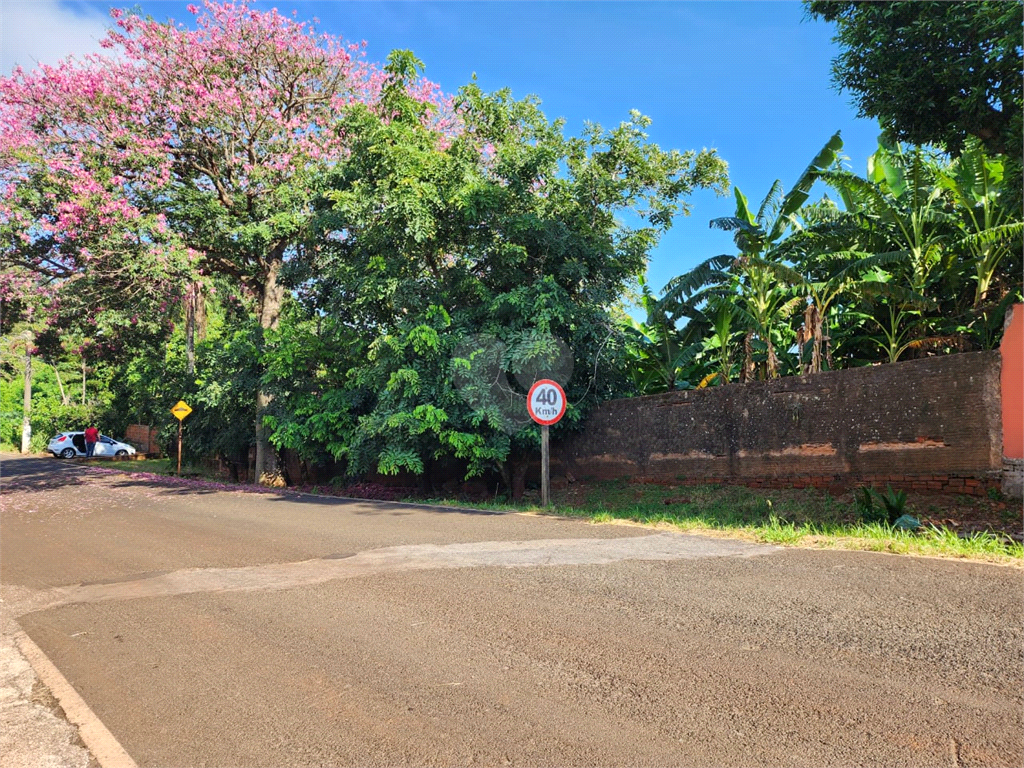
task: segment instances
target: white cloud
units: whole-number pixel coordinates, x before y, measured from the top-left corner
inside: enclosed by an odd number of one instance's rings
[[[34,69],[39,63],[54,64],[70,55],[80,56],[87,53],[100,51],[99,41],[112,22],[106,14],[84,4],[74,5],[53,0],[2,0],[0,14],[0,75],[8,75],[16,64],[28,70]]]

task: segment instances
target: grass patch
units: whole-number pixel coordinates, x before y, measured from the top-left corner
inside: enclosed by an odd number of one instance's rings
[[[114,461],[108,458],[103,459],[79,459],[78,461],[87,466],[93,466],[105,468],[112,468],[127,472],[147,473],[177,477],[177,458],[146,459]],[[211,473],[200,467],[183,464],[181,473],[182,477],[207,479],[211,480],[216,479]]]
[[[543,510],[533,498],[519,504],[434,500],[447,505],[519,511],[586,518],[596,523],[628,522],[641,525],[728,536],[784,546],[856,550],[963,559],[1024,567],[1024,545],[999,530],[981,531],[963,534],[943,525],[927,524],[915,532],[895,529],[882,522],[863,522],[853,493],[840,498],[813,489],[758,491],[739,486],[668,486],[637,484],[616,480],[579,486],[553,494],[552,506]],[[995,521],[1004,517],[997,511]]]

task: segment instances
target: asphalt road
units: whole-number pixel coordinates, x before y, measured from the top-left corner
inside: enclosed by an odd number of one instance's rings
[[[69,462],[6,459],[0,469],[0,578],[5,605],[140,766],[432,765],[802,765],[1021,765],[1024,760],[1024,571],[1004,567],[876,554],[785,549],[640,528],[533,516],[160,486],[119,474],[92,474]]]

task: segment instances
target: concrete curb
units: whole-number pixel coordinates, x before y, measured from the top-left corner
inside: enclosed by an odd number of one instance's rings
[[[78,728],[80,738],[102,768],[138,768],[136,763],[66,679],[41,650],[24,632],[19,630],[14,636],[16,645],[43,683],[47,686],[62,708],[69,722]]]

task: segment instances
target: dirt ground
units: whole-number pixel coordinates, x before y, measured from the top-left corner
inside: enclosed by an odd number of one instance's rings
[[[1009,535],[1018,540],[1024,540],[1024,515],[1019,501],[996,500],[959,495],[944,495],[908,494],[908,503],[920,513],[920,519],[927,524],[951,528],[963,533],[971,533],[979,531],[990,531]]]

